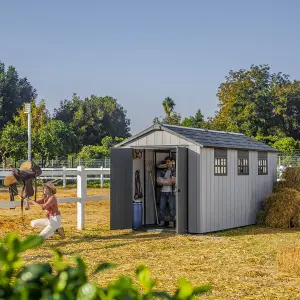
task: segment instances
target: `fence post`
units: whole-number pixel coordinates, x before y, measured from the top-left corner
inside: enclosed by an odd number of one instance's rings
[[[101,166],[100,169],[101,174],[100,175],[101,188],[103,188],[103,180],[104,182],[103,175],[103,166]]]
[[[83,230],[84,228],[84,208],[86,193],[87,183],[86,176],[86,172],[83,166],[78,166],[77,169],[78,173],[77,178],[77,195],[78,199],[77,206],[77,229],[79,230]]]
[[[66,188],[66,167],[63,167],[63,188]]]

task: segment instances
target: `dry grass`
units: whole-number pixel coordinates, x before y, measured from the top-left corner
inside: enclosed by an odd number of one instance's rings
[[[24,259],[31,262],[47,261],[52,257],[51,248],[56,247],[65,253],[66,257],[70,257],[76,254],[83,256],[88,264],[90,273],[100,262],[113,262],[118,264],[117,268],[91,278],[101,284],[107,284],[121,274],[128,274],[133,275],[135,266],[142,263],[149,267],[154,278],[158,280],[160,288],[170,291],[175,289],[178,277],[184,277],[188,279],[195,285],[206,284],[213,284],[213,292],[203,298],[212,299],[300,299],[300,277],[294,273],[287,273],[277,267],[277,252],[283,245],[294,245],[300,243],[300,231],[275,229],[258,227],[249,227],[217,233],[204,235],[176,235],[169,233],[153,233],[125,231],[109,231],[109,201],[86,202],[86,231],[76,231],[76,204],[60,204],[67,238],[62,241],[56,236],[41,247],[27,252]],[[20,207],[14,210],[0,209],[0,237],[13,230],[18,231],[22,236],[37,232],[29,227],[22,229],[20,214]],[[26,213],[26,220],[28,224],[30,219],[43,217],[43,213],[35,207]],[[76,190],[58,190],[59,197],[75,196]],[[109,192],[106,190],[91,189],[88,194],[94,195]],[[3,199],[8,197],[0,194]],[[286,257],[286,261],[293,258]]]
[[[284,247],[279,249],[277,255],[277,264],[280,271],[288,273],[292,275],[300,276],[300,249],[299,244],[298,246],[294,246]]]

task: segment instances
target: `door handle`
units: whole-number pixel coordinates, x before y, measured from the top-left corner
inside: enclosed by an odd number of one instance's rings
[[[182,189],[179,189],[176,191],[181,192],[182,192]]]

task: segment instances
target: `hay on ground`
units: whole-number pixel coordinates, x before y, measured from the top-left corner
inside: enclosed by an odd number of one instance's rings
[[[282,181],[281,181],[277,184],[275,189],[288,188],[294,189],[298,191],[300,191],[300,167],[289,167],[283,172],[282,177]]]
[[[258,225],[266,225],[270,227],[279,228],[292,228],[290,227],[300,228],[300,167],[290,167],[285,170],[282,175],[282,181],[277,182],[274,187],[273,193],[265,198],[264,205],[264,209],[257,214],[257,218],[256,220]]]
[[[293,189],[283,188],[278,192],[270,195],[266,197],[264,205],[265,221],[265,225],[276,228],[286,228],[297,227],[299,226],[300,204],[300,192]],[[260,212],[260,216],[264,215]]]

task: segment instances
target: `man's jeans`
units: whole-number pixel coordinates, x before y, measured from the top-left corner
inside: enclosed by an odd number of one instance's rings
[[[171,191],[166,193],[164,192],[161,193],[160,202],[160,221],[164,221],[164,214],[165,208],[167,203],[169,203],[170,215],[170,222],[174,222],[175,214],[175,195],[172,195]]]

